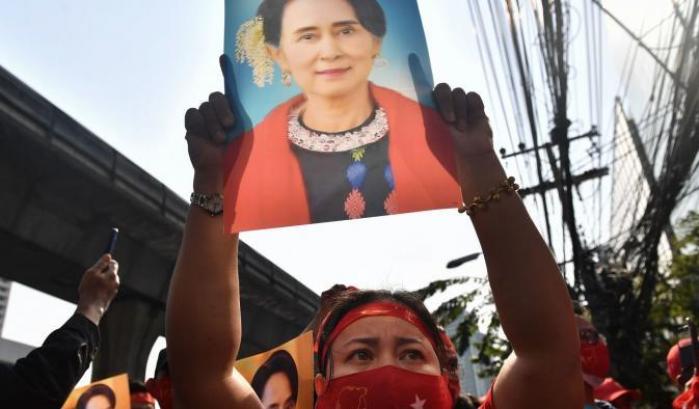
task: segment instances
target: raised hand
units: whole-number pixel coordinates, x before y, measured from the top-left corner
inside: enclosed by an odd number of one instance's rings
[[[499,373],[493,387],[493,391],[498,409],[515,409],[535,407],[568,408],[581,408],[583,404],[583,392],[579,356],[578,334],[576,329],[569,295],[555,260],[527,213],[523,203],[515,194],[476,212],[471,219],[485,258],[489,282],[502,327],[513,349],[514,353]],[[459,88],[452,90],[447,84],[440,84],[435,89],[433,95],[444,121],[449,124],[455,147],[455,155],[463,199],[467,206],[477,196],[483,197],[504,181],[506,176],[492,145],[492,132],[480,97],[474,93],[466,93]]]
[[[120,283],[118,272],[118,262],[112,258],[110,254],[104,254],[93,266],[86,270],[79,285],[78,291],[79,295],[77,307],[77,312],[85,316],[97,325],[108,308],[111,302],[117,293]]]
[[[226,131],[234,126],[235,119],[225,96],[219,92],[215,92],[209,95],[208,101],[203,102],[198,108],[190,108],[185,115],[186,138],[188,145],[189,157],[195,172],[195,191],[202,193],[221,193],[223,181],[223,162],[224,148],[226,141]],[[221,56],[220,61],[223,71],[226,57]]]
[[[483,195],[500,183],[505,180],[505,173],[493,148],[492,137],[492,130],[484,110],[484,105],[480,96],[474,92],[467,93],[461,88],[451,89],[449,85],[442,83],[435,87],[433,94],[438,109],[444,121],[449,124],[454,143],[457,168],[464,201],[468,203],[476,196]]]

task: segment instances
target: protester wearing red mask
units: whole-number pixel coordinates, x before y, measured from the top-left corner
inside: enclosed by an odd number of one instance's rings
[[[465,204],[473,204],[469,213],[484,252],[490,285],[503,329],[514,351],[499,374],[482,408],[508,409],[541,407],[563,409],[580,409],[583,405],[578,339],[571,302],[557,264],[527,212],[493,150],[492,135],[480,96],[441,84],[434,89],[435,102],[454,139],[458,178]],[[424,306],[402,294],[360,291],[347,294],[319,320],[316,342],[318,369],[315,380],[318,408],[345,409],[453,409],[461,404],[450,385],[450,366],[445,359],[445,344]],[[198,200],[188,214],[182,245],[172,279],[167,308],[168,357],[178,401],[185,408],[263,408],[249,383],[233,369],[242,337],[237,259],[237,235],[226,234],[220,214]],[[222,172],[225,143],[222,137],[235,122],[225,97],[216,92],[198,109],[190,109],[185,117],[190,158],[194,168],[194,191],[204,196],[223,193],[224,177]],[[317,0],[282,2],[286,7]],[[475,205],[488,198],[488,206]],[[323,27],[333,21],[320,21]]]
[[[683,385],[689,381],[693,375],[694,371],[694,357],[690,338],[684,338],[671,347],[666,358],[667,368],[667,372],[672,382],[679,385]]]
[[[452,408],[459,397],[459,387],[452,382],[455,366],[449,364],[447,346],[425,307],[410,294],[373,291],[355,291],[338,298],[338,302],[317,330],[314,345],[317,365],[316,388],[318,409],[335,409],[337,402],[344,408],[360,407],[364,405],[368,408],[391,407],[407,407],[424,404],[440,408]]]
[[[673,402],[673,409],[699,409],[699,376],[695,376],[694,359],[694,352],[690,338],[684,338],[671,348],[666,358],[668,375],[671,379],[680,389],[681,393]]]
[[[594,389],[600,386],[607,375],[610,367],[610,358],[606,343],[604,339],[590,322],[580,317],[576,317],[576,321],[580,342],[580,358],[582,369],[583,382],[585,393],[585,409],[617,409],[613,404],[605,400],[594,399]]]
[[[130,393],[130,404],[131,409],[155,409],[155,401],[154,397],[150,394],[146,386],[143,382],[139,381],[130,381],[129,385]]]
[[[612,378],[606,378],[600,385],[595,388],[594,393],[595,400],[596,399],[609,402],[614,405],[617,409],[632,409],[632,403],[641,399],[640,391],[627,389],[617,382]]]
[[[167,349],[162,349],[159,353],[156,363],[154,378],[147,380],[146,387],[148,391],[157,401],[161,409],[174,409],[172,386],[169,371],[167,356]]]

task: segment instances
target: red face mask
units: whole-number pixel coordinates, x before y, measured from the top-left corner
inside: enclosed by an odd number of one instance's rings
[[[157,400],[159,404],[161,409],[173,409],[172,394],[172,386],[171,381],[169,377],[164,377],[157,380],[155,379],[149,379],[146,383],[146,387],[151,395]]]
[[[324,393],[318,397],[316,409],[452,409],[454,404],[446,377],[442,376],[421,374],[406,370],[393,366],[385,366],[380,368],[340,377],[330,380]]]
[[[610,366],[610,359],[608,349],[605,343],[601,339],[598,342],[594,343],[581,342],[581,364],[583,372],[601,378],[606,377]]]

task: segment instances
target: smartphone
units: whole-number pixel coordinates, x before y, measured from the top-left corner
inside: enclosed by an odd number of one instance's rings
[[[118,237],[119,233],[119,229],[115,227],[113,229],[112,227],[110,238],[104,251],[103,254],[112,254],[114,251]]]

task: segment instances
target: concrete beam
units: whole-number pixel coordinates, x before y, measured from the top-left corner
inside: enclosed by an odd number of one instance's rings
[[[100,353],[97,375],[125,370],[135,376],[142,376],[142,369],[155,336],[163,334],[163,317],[169,282],[179,246],[188,205],[183,199],[8,72],[0,67],[0,210],[0,246],[3,250],[3,261],[0,265],[0,276],[19,282],[71,302],[76,302],[78,284],[83,271],[94,262],[103,250],[111,227],[119,227],[121,232],[115,256],[119,260],[122,286],[110,312],[115,318],[105,317],[103,338],[104,351]],[[242,353],[252,354],[275,346],[298,334],[311,320],[319,300],[318,296],[253,249],[240,242],[240,276],[244,333]],[[136,313],[141,314],[137,321],[131,320]]]

